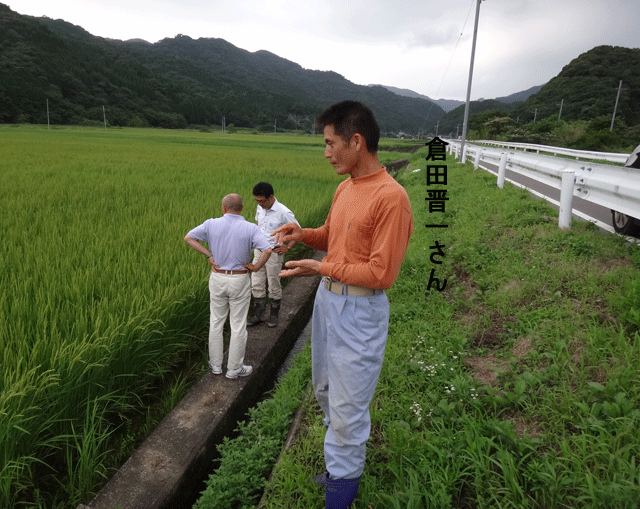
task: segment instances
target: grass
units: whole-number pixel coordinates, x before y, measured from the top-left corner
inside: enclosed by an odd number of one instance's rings
[[[570,231],[557,228],[557,212],[549,205],[512,186],[499,190],[492,175],[448,159],[448,197],[445,217],[430,216],[426,202],[423,151],[411,157],[413,167],[424,170],[399,177],[411,197],[416,227],[399,279],[388,293],[391,304],[389,337],[383,370],[371,408],[372,429],[366,466],[355,508],[637,508],[640,503],[640,382],[637,367],[640,363],[640,249],[619,236],[601,232],[590,223],[573,221]],[[271,509],[324,507],[324,493],[308,481],[324,468],[322,445],[324,430],[319,409],[312,398],[303,404],[304,418],[293,446],[284,452],[260,506]],[[448,280],[444,292],[426,289],[433,268],[439,278]],[[436,241],[445,246],[441,265],[435,265],[429,258]],[[436,231],[422,227],[436,219],[450,226]],[[244,507],[256,506],[247,498]]]
[[[412,200],[416,228],[400,276],[388,294],[392,305],[389,338],[384,367],[371,409],[373,426],[357,507],[636,508],[640,503],[638,455],[640,447],[638,363],[640,359],[640,251],[620,237],[602,233],[588,223],[574,222],[570,231],[558,231],[556,210],[509,184],[499,191],[493,176],[449,159],[448,203],[443,217],[427,213],[424,150],[411,156],[413,169],[400,177]],[[190,227],[218,213],[220,198],[230,191],[249,197],[251,185],[264,177],[275,185],[277,197],[294,211],[304,226],[322,223],[338,180],[322,158],[321,138],[136,130],[1,128],[0,214],[5,235],[0,251],[0,354],[4,366],[0,386],[0,507],[74,507],[96,489],[114,466],[106,456],[124,456],[134,440],[179,399],[200,370],[206,323],[206,266],[197,262],[181,240]],[[293,446],[284,453],[264,494],[264,508],[323,507],[323,493],[308,480],[324,468],[322,445],[325,430],[312,397],[303,404],[303,424]],[[264,418],[256,410],[246,428],[264,438],[270,452],[233,492],[254,494],[233,502],[255,507],[309,374],[286,389],[284,403]],[[426,291],[432,269],[447,285],[443,292]],[[436,241],[445,246],[440,266],[429,260]],[[425,229],[421,225],[439,220],[450,225],[446,230]],[[156,398],[165,409],[147,407]],[[384,152],[384,161],[400,157]],[[252,220],[255,204],[244,215]]]
[[[226,438],[218,448],[220,455],[216,468],[209,478],[208,484],[194,508],[223,507],[239,507],[258,503],[270,472],[283,446],[295,412],[301,403],[311,372],[310,356],[308,344],[273,390],[272,397],[261,402],[254,408],[250,410],[246,421],[240,423],[236,430],[237,438]]]

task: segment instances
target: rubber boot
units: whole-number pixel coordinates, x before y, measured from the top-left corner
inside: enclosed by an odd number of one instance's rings
[[[247,326],[254,326],[260,324],[264,322],[263,315],[266,310],[266,306],[267,298],[266,297],[262,298],[254,298],[254,313],[252,317],[247,321]]]
[[[327,476],[325,487],[325,509],[347,509],[355,499],[359,488],[360,477],[353,479],[332,479]]]
[[[319,486],[324,487],[326,486],[326,479],[327,479],[329,475],[327,471],[324,472],[313,477],[311,480],[312,483]]]
[[[267,321],[267,325],[270,327],[276,327],[278,323],[278,317],[280,306],[281,300],[271,300],[270,309],[270,315]]]

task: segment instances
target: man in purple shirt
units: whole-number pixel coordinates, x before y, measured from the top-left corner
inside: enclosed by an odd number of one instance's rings
[[[243,204],[241,196],[234,194],[229,194],[222,199],[222,217],[208,220],[188,232],[184,239],[187,244],[198,252],[206,256],[211,267],[211,273],[209,279],[210,301],[209,364],[214,374],[222,374],[223,348],[223,326],[229,314],[231,332],[226,377],[231,379],[252,374],[252,367],[243,364],[247,337],[247,316],[251,295],[251,282],[249,274],[258,270],[266,263],[272,252],[269,241],[257,225],[249,222],[241,215]],[[262,254],[255,264],[250,262],[253,249],[260,249]],[[208,249],[201,243],[206,241]]]

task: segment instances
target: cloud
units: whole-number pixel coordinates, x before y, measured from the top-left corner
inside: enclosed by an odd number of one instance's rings
[[[461,28],[449,23],[446,27],[439,26],[435,29],[423,30],[419,32],[411,34],[406,41],[406,47],[410,49],[415,48],[440,49],[443,47],[449,47],[453,48],[460,38],[461,34]],[[470,38],[467,35],[466,39]]]

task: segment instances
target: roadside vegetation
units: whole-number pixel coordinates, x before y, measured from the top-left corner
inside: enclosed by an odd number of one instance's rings
[[[388,293],[391,304],[390,330],[384,367],[371,408],[372,430],[366,466],[355,507],[368,509],[409,508],[637,508],[640,503],[640,379],[640,249],[620,236],[601,232],[591,223],[574,221],[569,230],[559,230],[557,210],[512,185],[497,189],[495,176],[449,158],[446,213],[427,212],[424,149],[411,157],[412,167],[399,177],[411,197],[416,228],[399,277]],[[196,505],[197,509],[255,507],[280,509],[324,507],[324,492],[309,480],[324,469],[322,446],[324,432],[319,409],[312,396],[302,402],[300,426],[290,447],[284,451],[262,496],[268,469],[252,473],[240,493],[244,495],[226,503],[219,497],[213,505],[205,501],[228,474],[214,470],[206,496]],[[273,424],[258,413],[251,415],[251,426],[259,437],[274,437],[283,444],[286,433],[281,427],[272,435]],[[431,270],[447,287],[441,292],[427,289]],[[286,399],[300,402],[306,392],[299,383]],[[239,441],[235,454],[247,453],[245,466],[253,461],[246,442]],[[428,229],[423,226],[437,222],[450,225],[445,229]],[[443,247],[444,256],[431,257],[437,242]],[[233,455],[234,445],[227,441],[222,452]],[[281,414],[284,421],[291,422],[292,409]]]
[[[561,72],[524,101],[509,102],[493,99],[470,102],[468,138],[539,144],[584,150],[630,153],[640,142],[640,108],[638,80],[640,73],[640,50],[620,47],[598,46],[574,58]],[[440,132],[452,137],[461,132],[465,108],[464,104],[447,113],[439,119]]]
[[[640,142],[640,125],[629,126],[620,118],[616,118],[611,129],[611,115],[604,115],[588,120],[575,120],[567,121],[562,119],[556,114],[539,120],[526,123],[519,122],[506,112],[501,110],[492,109],[472,116],[469,121],[469,139],[478,139],[527,143],[594,151],[630,153]]]
[[[301,353],[297,355],[290,368],[273,390],[271,397],[261,402],[248,412],[247,419],[238,425],[235,438],[226,438],[218,448],[220,456],[213,473],[209,478],[207,487],[193,508],[198,509],[233,507],[251,507],[257,504],[267,484],[269,475],[284,445],[295,415],[301,404],[309,395],[307,388],[311,374],[310,344],[307,344]]]

